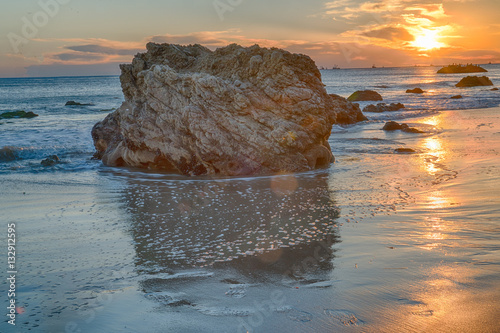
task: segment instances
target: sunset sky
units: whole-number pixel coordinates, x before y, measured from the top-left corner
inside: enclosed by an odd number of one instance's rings
[[[268,47],[274,46],[311,56],[319,66],[331,67],[336,64],[341,67],[406,66],[435,64],[500,62],[500,0],[448,0],[443,2],[419,0],[403,0],[366,2],[354,0],[324,1],[316,0],[146,0],[141,1],[117,0],[34,0],[12,1],[0,0],[2,7],[0,15],[0,77],[119,74],[118,64],[131,61],[133,55],[144,50],[145,44],[150,41],[184,44],[200,43],[212,49],[235,42],[247,46],[257,44]]]

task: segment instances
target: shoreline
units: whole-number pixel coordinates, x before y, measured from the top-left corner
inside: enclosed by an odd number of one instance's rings
[[[369,330],[392,332],[467,330],[486,332],[495,330],[494,315],[500,306],[494,300],[500,298],[500,257],[497,233],[500,202],[494,191],[499,185],[498,164],[500,149],[500,107],[487,109],[455,110],[417,119],[444,129],[435,135],[384,133],[380,123],[368,122],[331,135],[331,145],[339,160],[326,170],[275,177],[208,179],[182,179],[161,174],[145,175],[100,167],[78,174],[56,171],[58,178],[54,182],[52,174],[12,174],[2,179],[2,205],[6,220],[17,224],[19,277],[17,302],[26,312],[17,316],[18,323],[29,322],[26,327],[56,331],[74,327],[85,331],[151,329],[196,330],[231,333],[242,327],[263,330],[359,332]],[[393,150],[402,145],[420,149],[418,154],[395,154]]]

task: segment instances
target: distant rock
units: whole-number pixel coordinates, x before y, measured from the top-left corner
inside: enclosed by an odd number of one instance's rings
[[[413,154],[417,152],[413,149],[409,148],[397,148],[396,150],[395,148],[395,153],[404,154]]]
[[[42,160],[41,165],[45,167],[48,167],[56,165],[60,163],[60,160],[58,156],[56,155],[52,155],[46,158],[47,159]]]
[[[466,65],[452,65],[446,66],[437,71],[438,74],[444,74],[463,73],[471,73],[484,72],[488,72],[487,70],[479,66],[478,66],[470,64]]]
[[[383,130],[386,131],[393,131],[400,130],[404,132],[411,133],[424,133],[424,132],[416,128],[410,127],[406,124],[400,124],[391,120],[384,125]]]
[[[450,99],[461,99],[464,97],[461,95],[457,95],[450,97]]]
[[[370,104],[363,109],[363,112],[374,112],[378,113],[392,111],[398,111],[405,108],[405,106],[401,103],[392,103],[388,105],[385,103],[379,103],[376,105]]]
[[[476,76],[468,76],[464,78],[454,86],[459,87],[466,87],[485,86],[490,86],[494,84],[492,82],[488,77],[484,76],[480,77]]]
[[[498,91],[499,89],[495,87],[496,88],[489,89],[492,91]]]
[[[361,91],[357,91],[347,98],[347,100],[352,102],[359,101],[381,101],[383,100],[382,96],[378,93],[374,91],[370,90],[365,90]]]
[[[20,111],[15,111],[7,112],[0,114],[0,119],[4,119],[21,118],[31,118],[38,117],[38,114],[36,114],[30,111],[31,112],[22,111],[24,110],[18,110]]]
[[[80,103],[73,101],[69,101],[67,102],[66,102],[65,106],[93,106],[95,105],[91,103],[85,104]]]
[[[421,94],[425,93],[424,92],[421,88],[413,88],[415,89],[410,89],[406,90],[406,93]]]
[[[127,166],[156,169],[188,175],[216,174],[233,176],[280,172],[299,172],[329,165],[334,160],[328,141],[333,124],[337,122],[353,122],[364,118],[359,108],[343,99],[329,96],[321,80],[321,74],[312,59],[304,55],[295,54],[275,48],[262,48],[257,45],[247,48],[234,44],[212,51],[200,45],[188,46],[148,43],[147,53],[137,54],[131,64],[121,65],[121,83],[125,99],[121,107],[93,127],[92,135],[97,152],[95,156],[109,166]]]

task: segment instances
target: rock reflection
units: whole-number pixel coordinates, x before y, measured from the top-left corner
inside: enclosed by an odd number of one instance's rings
[[[330,270],[332,266],[333,251],[331,245],[338,241],[335,221],[340,214],[327,183],[328,175],[324,170],[313,173],[244,179],[175,179],[147,177],[137,178],[129,177],[124,196],[127,211],[132,222],[130,230],[134,241],[137,254],[136,263],[139,273],[168,273],[180,269],[210,267],[232,267],[245,274],[271,272],[299,279],[307,273],[317,270]]]

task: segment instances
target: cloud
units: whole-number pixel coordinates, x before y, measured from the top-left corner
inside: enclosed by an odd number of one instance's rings
[[[57,60],[63,61],[63,62],[79,60],[77,61],[102,61],[106,59],[106,58],[101,55],[86,54],[74,53],[60,53],[58,54],[53,54],[51,57]]]
[[[93,53],[111,55],[133,55],[138,53],[144,50],[143,48],[141,49],[133,48],[135,49],[122,48],[105,46],[101,45],[93,44],[89,44],[87,45],[67,46],[66,49],[78,52],[89,53]]]
[[[410,41],[414,39],[414,36],[409,33],[407,29],[403,27],[393,26],[387,26],[383,27],[379,27],[368,30],[362,33],[364,36],[388,40],[392,41],[399,40],[406,41]]]

